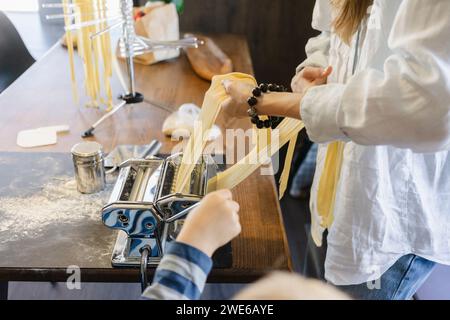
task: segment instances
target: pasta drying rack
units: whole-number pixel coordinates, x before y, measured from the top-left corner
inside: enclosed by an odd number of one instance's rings
[[[155,41],[145,37],[137,35],[135,29],[133,13],[133,0],[120,0],[120,10],[119,15],[107,18],[96,19],[71,24],[65,27],[66,31],[80,30],[80,29],[95,25],[109,24],[110,25],[96,33],[91,35],[91,39],[95,38],[111,31],[117,28],[121,28],[122,33],[119,41],[120,54],[126,60],[126,66],[127,80],[125,93],[120,96],[121,102],[104,115],[87,130],[82,135],[83,138],[93,136],[94,130],[103,122],[125,106],[140,103],[144,101],[143,95],[135,90],[135,80],[134,57],[159,50],[177,49],[186,48],[196,48],[203,43],[195,37],[190,36],[176,41]],[[50,3],[42,5],[45,8],[64,8],[67,14],[62,14],[48,15],[46,19],[64,19],[68,17],[72,19],[76,14],[74,10],[75,5],[70,3],[66,4],[62,3]],[[91,14],[95,17],[95,11]]]

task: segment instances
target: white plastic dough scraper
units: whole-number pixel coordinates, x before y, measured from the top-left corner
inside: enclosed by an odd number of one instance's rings
[[[55,126],[43,127],[35,129],[27,130],[20,131],[17,136],[17,145],[23,148],[30,148],[43,146],[57,144],[57,133],[68,132],[70,127],[67,125],[62,125],[60,126]]]

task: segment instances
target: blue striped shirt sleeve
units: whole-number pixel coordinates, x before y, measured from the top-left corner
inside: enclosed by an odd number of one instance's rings
[[[175,242],[170,244],[168,249],[165,253],[163,258],[156,271],[152,285],[147,288],[143,293],[142,298],[156,300],[198,300],[203,290],[209,273],[212,267],[212,259],[199,250],[186,244]]]

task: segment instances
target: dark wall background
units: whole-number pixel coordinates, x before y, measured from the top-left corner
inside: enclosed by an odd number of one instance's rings
[[[307,41],[310,37],[316,34],[311,27],[311,19],[315,0],[185,0],[185,10],[180,19],[182,31],[210,33],[231,33],[245,35],[248,40],[254,65],[255,72],[259,82],[273,82],[288,85],[297,65],[305,58],[304,48]]]

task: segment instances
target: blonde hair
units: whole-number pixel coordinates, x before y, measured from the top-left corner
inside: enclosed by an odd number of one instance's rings
[[[368,7],[373,4],[373,0],[331,0],[332,4],[336,7],[338,11],[338,15],[334,21],[334,25],[335,31],[345,43],[349,44],[353,36],[358,29],[363,20],[366,18]]]

